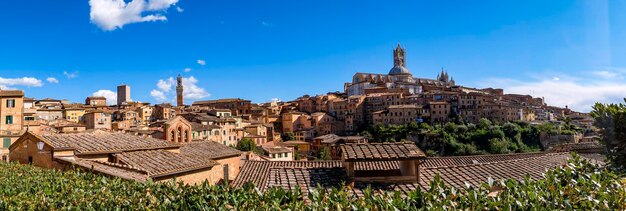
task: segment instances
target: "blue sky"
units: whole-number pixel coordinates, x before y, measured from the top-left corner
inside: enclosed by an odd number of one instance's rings
[[[415,76],[434,78],[443,66],[459,84],[474,87],[501,87],[508,93],[532,94],[545,97],[548,104],[571,107],[585,112],[594,101],[619,102],[626,94],[626,2],[598,0],[589,1],[388,1],[230,1],[178,0],[119,0],[61,1],[5,1],[0,9],[0,87],[24,89],[28,97],[65,98],[79,103],[92,94],[110,96],[121,82],[131,85],[132,100],[154,102],[172,101],[174,95],[171,78],[180,73],[185,77],[187,103],[197,100],[238,97],[264,103],[273,99],[291,100],[304,94],[319,94],[343,89],[343,83],[350,81],[355,72],[387,73],[392,64],[392,49],[398,41],[407,49],[407,65]]]

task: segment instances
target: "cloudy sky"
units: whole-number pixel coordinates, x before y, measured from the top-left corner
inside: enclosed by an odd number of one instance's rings
[[[390,1],[221,1],[157,0],[110,0],[64,1],[35,0],[31,1],[6,1],[0,10],[0,89],[24,89],[27,96],[36,98],[53,97],[79,102],[89,95],[107,96],[113,103],[116,86],[123,83],[131,86],[131,98],[138,101],[157,102],[173,102],[175,90],[175,76],[182,74],[184,79],[186,103],[202,99],[239,97],[261,102],[277,99],[290,100],[304,94],[317,94],[343,89],[343,83],[350,81],[355,72],[387,73],[392,64],[392,49],[399,41],[407,50],[407,65],[416,77],[434,78],[443,66],[459,84],[474,87],[501,87],[508,93],[530,94],[545,98],[549,104],[587,111],[594,102],[619,102],[626,94],[626,2],[601,0],[587,1],[556,0],[551,1]]]

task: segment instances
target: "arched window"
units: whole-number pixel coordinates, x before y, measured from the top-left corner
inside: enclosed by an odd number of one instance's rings
[[[177,138],[178,136],[177,142],[182,142],[183,140],[182,133],[182,129],[183,128],[179,127],[177,129]]]
[[[170,133],[170,141],[174,141],[175,139],[175,132],[172,130]]]
[[[189,142],[190,141],[188,137],[188,130],[185,130],[184,133],[184,137],[183,138],[184,142]]]

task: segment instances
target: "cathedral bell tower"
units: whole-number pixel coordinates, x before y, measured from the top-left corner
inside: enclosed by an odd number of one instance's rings
[[[184,106],[183,89],[183,79],[181,75],[179,74],[177,78],[177,84],[176,88],[177,98],[177,106],[182,107],[180,106]]]
[[[394,52],[393,58],[394,62],[394,66],[405,67],[406,67],[405,53],[405,49],[400,46],[400,44],[399,43],[395,49],[394,48],[393,54]]]
[[[405,49],[401,47],[399,43],[398,43],[397,47],[393,50],[393,66],[389,72],[389,75],[397,75],[408,76],[403,78],[409,79],[412,77],[410,72],[406,66],[406,62],[405,53],[406,55]]]

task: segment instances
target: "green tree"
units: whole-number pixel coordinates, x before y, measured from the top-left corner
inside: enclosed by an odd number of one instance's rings
[[[238,142],[236,148],[237,149],[243,151],[255,151],[256,149],[256,143],[252,140],[248,138],[244,138]]]
[[[482,118],[479,120],[478,127],[482,129],[486,129],[490,127],[492,124],[493,123],[489,120],[485,118]]]
[[[295,140],[295,135],[291,132],[286,132],[282,134],[281,137],[282,140],[285,141]]]
[[[323,147],[320,151],[318,155],[318,158],[321,160],[332,160],[332,155],[330,149],[327,147]]]
[[[607,104],[597,103],[591,108],[593,109],[590,113],[595,120],[594,125],[601,129],[602,139],[607,148],[609,161],[612,167],[615,167],[622,170],[626,169],[626,104],[621,103],[617,104]],[[624,100],[626,103],[626,98]]]

